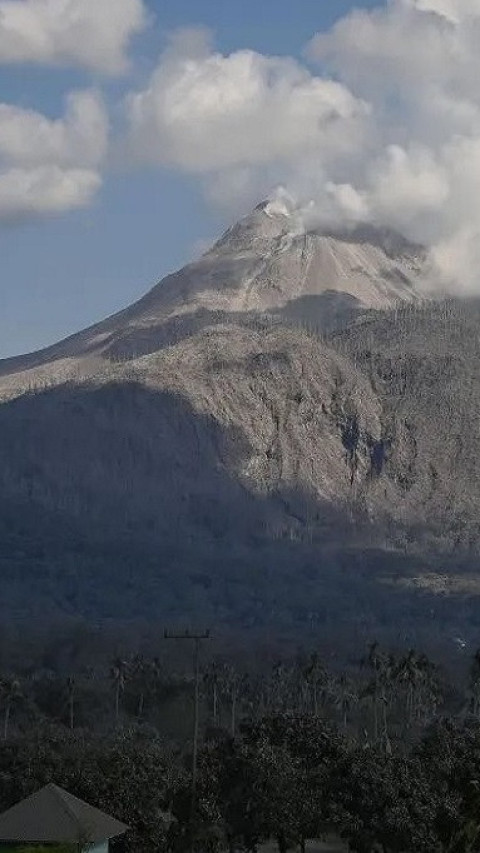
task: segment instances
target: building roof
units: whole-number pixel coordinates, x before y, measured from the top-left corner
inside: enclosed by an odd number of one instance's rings
[[[127,826],[53,784],[49,784],[0,815],[0,841],[52,843],[68,843],[83,844],[100,842],[122,834],[127,830]]]

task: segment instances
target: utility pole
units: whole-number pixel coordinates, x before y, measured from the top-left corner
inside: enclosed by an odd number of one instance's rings
[[[200,646],[201,641],[210,638],[210,631],[200,634],[191,633],[188,629],[184,632],[180,633],[171,633],[166,630],[164,632],[164,639],[191,640],[194,644],[194,709],[193,732],[192,776],[191,781],[190,824],[190,845],[191,853],[194,853],[195,831],[196,803],[197,773],[198,744],[199,722],[199,668]]]

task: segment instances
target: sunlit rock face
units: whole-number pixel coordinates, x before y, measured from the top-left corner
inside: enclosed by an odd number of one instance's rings
[[[295,209],[288,199],[279,198],[261,204],[227,231],[201,258],[165,278],[135,304],[102,322],[38,353],[0,362],[0,394],[4,396],[37,384],[62,382],[69,378],[94,375],[105,362],[133,359],[177,342],[207,326],[220,322],[244,323],[260,318],[306,326],[322,332],[337,328],[352,318],[358,310],[371,309],[383,310],[403,302],[415,302],[422,298],[422,283],[426,267],[426,251],[390,231],[366,227],[340,232],[311,230],[304,212]]]

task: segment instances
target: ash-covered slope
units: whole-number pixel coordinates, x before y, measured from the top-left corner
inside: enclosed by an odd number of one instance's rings
[[[339,333],[334,340],[335,347],[352,361],[368,382],[382,405],[381,426],[382,452],[380,457],[382,476],[376,479],[376,487],[365,492],[372,516],[378,520],[382,503],[397,525],[402,525],[411,541],[423,548],[429,542],[448,550],[458,547],[478,550],[480,543],[478,508],[480,504],[480,384],[480,300],[453,300],[431,303],[424,306],[404,306],[395,311],[377,315]]]
[[[462,636],[477,630],[474,618],[480,533],[478,528],[480,435],[478,307],[462,303],[439,304],[370,315],[325,342],[299,328],[219,324],[141,358],[112,366],[92,378],[16,397],[0,406],[0,561],[4,616],[54,609],[97,617],[194,619],[256,627],[269,623],[297,633],[312,625],[318,630],[366,638],[393,630],[447,634],[457,631],[461,613]],[[425,591],[419,599],[391,586],[446,575],[470,596],[458,595],[453,609]]]
[[[134,305],[108,319],[45,350],[26,356],[0,362],[0,395],[6,396],[24,389],[93,375],[103,368],[104,362],[135,358],[181,340],[213,323],[230,321],[238,323],[260,316],[304,324],[324,331],[342,324],[361,308],[385,309],[399,302],[419,300],[426,261],[424,250],[391,232],[366,228],[343,234],[330,234],[305,231],[296,214],[265,202],[235,225],[200,259],[164,279]]]

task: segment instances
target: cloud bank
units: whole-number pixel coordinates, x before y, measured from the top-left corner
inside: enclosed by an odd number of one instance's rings
[[[303,62],[291,58],[268,56],[246,49],[224,55],[214,48],[209,32],[198,28],[175,33],[145,86],[125,97],[127,165],[144,164],[183,171],[201,181],[209,198],[233,217],[268,195],[283,192],[293,198],[307,226],[351,227],[363,221],[399,229],[405,236],[431,246],[442,284],[480,291],[480,0],[390,0],[374,9],[352,11],[330,30],[312,37]],[[89,91],[69,95],[63,117],[54,120],[35,112],[0,103],[0,219],[7,220],[64,211],[90,203],[101,183],[101,169],[108,155],[108,117],[99,94]],[[114,0],[94,0],[0,0],[0,63],[36,63],[79,66],[107,74],[123,73],[127,68],[130,38],[147,24],[146,8],[142,0]]]
[[[58,119],[52,119],[35,110],[26,110],[10,104],[0,103],[0,221],[10,223],[29,218],[64,212],[90,204],[102,183],[101,168],[108,155],[109,125],[106,107],[98,93],[91,91],[71,92],[67,97],[65,115]],[[146,26],[148,17],[143,0],[0,0],[0,64],[39,64],[49,66],[78,66],[90,71],[111,75],[121,74],[130,68],[127,51],[132,37]]]
[[[12,222],[31,217],[63,212],[90,204],[101,183],[100,168],[108,149],[108,118],[101,98],[95,91],[82,91],[69,94],[64,118],[52,120],[37,112],[0,103],[0,220]]]
[[[127,50],[131,37],[146,27],[146,13],[142,0],[0,0],[0,63],[33,63],[53,65],[76,65],[108,74],[123,73],[128,68]]]
[[[306,50],[306,63],[241,50],[226,56],[214,50],[204,32],[179,33],[163,56],[144,90],[131,94],[126,101],[130,150],[136,159],[197,174],[214,200],[231,207],[233,212],[282,184],[316,223],[347,226],[363,221],[396,227],[408,237],[428,243],[446,281],[458,280],[467,292],[480,286],[480,137],[480,0],[394,0],[370,11],[353,11],[327,32],[314,37]]]
[[[350,152],[361,143],[363,121],[368,110],[366,105],[338,83],[313,77],[306,69],[292,59],[267,57],[246,49],[226,56],[211,51],[207,34],[180,33],[154,73],[146,90],[131,96],[127,102],[134,150],[142,159],[199,173],[236,167],[288,162],[302,154],[329,157]],[[346,134],[339,136],[340,125]]]

